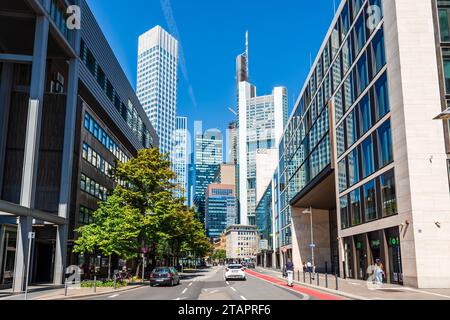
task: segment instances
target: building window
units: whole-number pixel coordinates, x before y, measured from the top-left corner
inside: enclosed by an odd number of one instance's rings
[[[351,220],[352,226],[360,225],[362,223],[361,214],[361,208],[360,193],[359,189],[357,189],[350,194],[350,202]]]
[[[345,151],[346,150],[345,145],[345,122],[342,122],[337,128],[337,138],[336,136],[337,143],[337,147],[338,157],[340,157]]]
[[[90,50],[91,49],[87,48],[87,54],[86,65],[88,69],[95,78],[96,72],[96,60],[94,56]]]
[[[339,181],[339,186],[340,192],[342,192],[346,190],[348,185],[347,184],[347,174],[346,163],[346,159],[345,159],[338,163]]]
[[[348,198],[349,197],[345,196],[341,198],[340,199],[340,208],[341,224],[341,228],[344,229],[345,229],[351,226],[349,225],[348,208]]]
[[[439,14],[440,34],[441,42],[450,42],[450,23],[449,21],[450,15],[449,13],[450,9],[446,8],[443,8],[439,9]]]
[[[358,19],[354,28],[355,49],[355,53],[357,56],[364,46],[366,41],[365,34],[366,27],[364,21],[364,15],[360,15]]]
[[[374,77],[381,70],[386,63],[385,51],[384,36],[384,32],[382,28],[381,28],[374,37],[372,41],[372,45],[373,75]]]
[[[359,171],[358,150],[358,148],[355,148],[348,156],[348,161],[347,159],[349,170],[349,175],[348,173],[349,179],[349,186],[352,186],[359,182],[359,175],[360,177]]]
[[[356,113],[355,109],[347,116],[346,120],[347,138],[347,146],[348,148],[352,146],[357,140],[358,139],[357,130],[356,117]]]
[[[444,56],[444,74],[445,80],[446,94],[450,94],[450,57],[448,57]]]
[[[385,72],[376,83],[375,86],[375,106],[377,118],[377,121],[381,119],[382,117],[388,113],[390,109],[389,100],[388,85],[386,73]],[[450,75],[450,63],[449,65],[449,77]]]
[[[355,98],[354,86],[353,81],[353,76],[351,72],[346,79],[343,86],[342,85],[343,90],[343,94],[345,103],[345,111],[349,110],[352,105],[353,105]]]
[[[348,4],[345,4],[345,5],[342,11],[340,19],[341,19],[341,38],[344,39],[344,38],[347,34],[350,28],[349,9]]]
[[[365,95],[359,104],[360,127],[360,135],[363,136],[372,126],[372,121],[371,108],[370,103],[369,94]]]
[[[353,19],[355,19],[361,9],[363,4],[365,0],[351,0],[353,4]]]
[[[381,168],[393,162],[393,158],[392,137],[390,121],[387,121],[381,125],[377,131],[378,141],[378,151],[379,167]]]
[[[367,55],[365,52],[361,57],[357,64],[356,69],[356,79],[357,87],[356,85],[357,92],[357,96],[359,96],[365,89],[368,85],[369,83],[368,76],[367,59]]]
[[[353,62],[352,47],[352,39],[351,35],[350,35],[345,42],[342,49],[342,55],[343,73],[344,75],[348,72]]]
[[[392,170],[380,176],[381,199],[382,209],[382,213],[383,217],[391,216],[397,214],[397,207],[396,192],[395,179],[394,170]]]
[[[361,145],[362,153],[362,160],[363,178],[365,178],[372,174],[375,170],[374,161],[374,155],[372,138],[371,136],[365,140]]]
[[[372,181],[363,186],[364,194],[364,201],[365,221],[367,222],[372,221],[377,219],[376,200],[376,194],[375,181]]]

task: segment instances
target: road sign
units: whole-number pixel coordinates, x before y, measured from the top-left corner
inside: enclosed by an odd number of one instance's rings
[[[35,239],[35,232],[29,232],[28,237],[28,239]]]
[[[314,244],[310,244],[310,248],[315,248],[317,246]]]

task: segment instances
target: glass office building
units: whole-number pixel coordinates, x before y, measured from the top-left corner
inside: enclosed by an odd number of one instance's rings
[[[158,25],[139,37],[138,52],[137,94],[142,105],[150,121],[158,134],[160,141],[160,150],[164,153],[170,153],[174,144],[176,125],[178,78],[178,41]]]
[[[235,224],[237,205],[235,186],[231,185],[217,184],[210,184],[207,189],[206,195],[205,224],[206,233],[207,237],[213,240],[218,240],[227,227]]]
[[[223,160],[223,137],[221,132],[217,129],[207,130],[204,134],[197,133],[195,137],[195,160],[193,196],[194,205],[199,218],[205,224],[205,198],[208,185],[212,184],[214,182],[215,174]]]
[[[177,186],[176,193],[177,197],[185,199],[187,205],[188,194],[188,152],[189,152],[188,148],[189,144],[188,139],[188,121],[186,117],[176,117],[176,128],[174,136],[174,142],[173,149],[171,155],[173,169],[177,176],[176,181]]]
[[[276,254],[281,256],[281,265],[291,254],[295,265],[301,265],[311,258],[310,238],[314,230],[315,263],[319,270],[327,263],[342,276],[367,280],[367,268],[378,260],[385,266],[386,282],[425,288],[450,287],[450,276],[440,273],[440,280],[429,270],[433,269],[431,261],[439,257],[439,262],[450,266],[450,252],[444,248],[450,244],[450,237],[442,231],[442,223],[450,212],[448,172],[448,124],[433,119],[447,107],[447,56],[448,14],[450,7],[448,1],[343,0],[340,5],[308,76],[283,135],[279,148],[280,156],[279,173],[275,191],[279,193],[274,222],[278,248]],[[312,209],[313,231],[310,226],[309,208]],[[415,22],[411,28],[411,16]]]

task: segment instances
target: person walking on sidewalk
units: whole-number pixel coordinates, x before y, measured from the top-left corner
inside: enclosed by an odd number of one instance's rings
[[[383,282],[384,276],[385,276],[383,264],[382,264],[380,259],[377,259],[376,262],[374,273],[375,278],[375,282],[377,285],[381,285]]]
[[[313,281],[314,279],[315,267],[311,262],[309,259],[308,262],[306,263],[306,267],[308,274],[309,272],[312,278]]]
[[[293,287],[293,283],[294,269],[294,265],[290,259],[288,259],[287,264],[286,262],[285,268],[287,275],[288,286]]]

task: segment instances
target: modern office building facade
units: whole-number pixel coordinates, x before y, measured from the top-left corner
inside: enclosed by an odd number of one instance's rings
[[[234,164],[230,164],[226,163],[227,164],[220,164],[215,174],[214,180],[214,184],[215,183],[230,185],[236,185],[236,167]]]
[[[256,171],[256,156],[259,151],[265,149],[276,149],[282,135],[283,129],[287,119],[288,107],[286,88],[280,87],[275,87],[271,95],[261,96],[256,96],[256,87],[248,82],[244,81],[239,83],[239,105],[238,116],[239,120],[238,171],[240,223],[246,225],[255,225],[256,193],[257,178]]]
[[[210,129],[203,133],[196,133],[195,140],[195,149],[194,151],[195,155],[194,164],[195,162],[194,192],[193,196],[195,209],[200,220],[205,224],[205,196],[208,185],[214,182],[215,173],[223,161],[223,136],[219,129]]]
[[[176,127],[178,76],[178,41],[158,25],[139,37],[138,51],[137,94],[141,103],[157,133],[160,139],[160,150],[164,153],[171,153],[174,141],[174,134]]]
[[[218,239],[228,226],[235,224],[236,218],[236,191],[234,185],[218,184],[211,184],[207,187],[206,196],[205,221],[205,228],[207,237],[214,241]]]
[[[231,164],[235,164],[235,166],[238,162],[238,132],[237,123],[236,121],[229,123],[227,130],[227,146],[226,151],[227,149],[227,155],[226,162]]]
[[[263,193],[263,195],[258,202],[256,210],[256,225],[258,232],[258,242],[259,244],[257,252],[257,265],[268,268],[276,267],[277,266],[276,262],[275,249],[280,249],[277,247],[275,229],[276,223],[275,219],[276,217],[275,198],[277,194],[275,191],[276,186],[273,179],[271,179],[267,187]]]
[[[367,280],[369,267],[379,260],[385,266],[386,282],[422,288],[450,288],[450,277],[447,271],[450,265],[450,235],[444,228],[449,225],[450,203],[448,169],[448,124],[433,119],[446,108],[448,70],[446,60],[446,37],[449,33],[446,1],[370,0],[343,0],[340,5],[299,97],[280,144],[279,186],[280,198],[279,210],[281,224],[282,258],[293,257],[296,266],[312,258],[311,239],[313,233],[314,261],[320,271],[326,263],[345,277]],[[310,208],[312,209],[313,229],[310,228]]]
[[[228,226],[225,232],[226,239],[226,243],[227,259],[231,259],[237,261],[242,261],[246,259],[256,260],[257,240],[257,231],[255,226],[236,225],[232,225]]]
[[[0,37],[2,44],[0,51],[1,78],[0,87],[0,287],[13,287],[15,292],[24,291],[27,273],[30,283],[47,283],[62,284],[65,276],[65,266],[90,262],[71,252],[77,228],[92,221],[92,213],[117,183],[112,177],[110,171],[117,161],[124,162],[137,155],[138,149],[158,147],[158,138],[126,77],[85,1],[32,1],[5,1],[0,6],[2,12]],[[82,14],[81,29],[69,30],[65,20],[68,4],[80,5]],[[29,232],[35,233],[29,257]],[[27,271],[28,260],[31,267]]]
[[[186,204],[188,197],[188,174],[189,144],[188,140],[189,136],[188,129],[188,121],[186,117],[176,117],[176,128],[174,136],[174,142],[173,149],[171,153],[171,159],[173,166],[175,172],[177,176],[176,182],[177,186],[177,190],[176,193],[178,197],[186,199]]]

